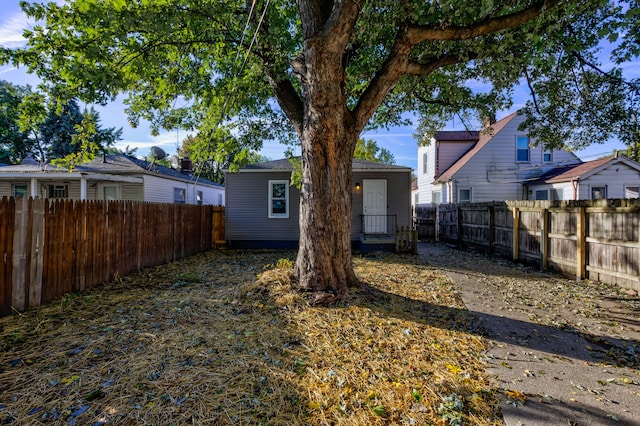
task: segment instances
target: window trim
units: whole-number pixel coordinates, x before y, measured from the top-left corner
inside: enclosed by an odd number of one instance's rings
[[[458,202],[460,203],[467,202],[471,203],[473,199],[472,190],[472,188],[468,187],[464,188],[458,188]],[[461,197],[461,192],[463,191],[467,191],[469,192],[469,196],[468,200],[462,200]]]
[[[27,197],[29,196],[29,185],[25,183],[25,184],[20,183],[22,184],[13,184],[12,187],[12,193],[14,198],[18,198]],[[24,188],[24,192],[23,194],[20,190],[21,193],[18,194],[17,191],[18,188]]]
[[[173,203],[184,204],[186,204],[186,190],[183,188],[178,187],[174,187],[173,190]],[[177,191],[181,191],[179,193],[179,200],[177,196],[176,196],[178,193]]]
[[[55,183],[47,185],[47,193],[49,199],[65,199],[69,198],[69,191],[68,184],[56,184]]]
[[[203,191],[201,190],[197,190],[196,193],[196,204],[198,205],[202,205],[203,203]]]
[[[531,142],[529,137],[528,136],[520,135],[521,136],[516,136],[516,163],[530,163],[531,161],[531,148],[530,146]],[[519,148],[519,142],[525,138],[527,142],[527,146],[526,150],[527,156],[526,160],[520,160],[519,157],[519,152],[521,151],[525,151],[525,149],[523,148]]]
[[[564,200],[564,188],[552,188],[549,190],[549,194],[550,200],[556,201],[559,200]]]
[[[289,218],[289,207],[290,203],[289,188],[289,180],[268,180],[268,218],[273,219],[284,219]],[[284,200],[285,204],[285,213],[274,213],[273,208],[273,200]],[[285,197],[274,197],[274,193],[273,191],[274,185],[282,185],[283,183],[285,186]]]
[[[535,190],[535,195],[534,199],[537,200],[549,200],[549,189],[537,189],[539,190]],[[544,193],[544,198],[538,198],[539,195],[543,195],[541,194]]]
[[[640,185],[636,184],[625,184],[624,187],[624,198],[629,198],[628,193],[627,195],[628,188],[636,188],[637,197],[631,197],[634,198],[640,198]]]
[[[597,184],[599,185],[591,185],[590,188],[590,199],[594,200],[601,199],[607,199],[608,197],[608,189],[607,185],[603,185]],[[603,188],[604,190],[604,197],[600,198],[594,198],[594,189],[598,189],[596,188]]]

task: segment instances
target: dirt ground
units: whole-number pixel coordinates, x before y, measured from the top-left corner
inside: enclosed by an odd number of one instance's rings
[[[419,254],[428,263],[443,270],[459,287],[460,295],[468,309],[478,317],[478,328],[492,341],[492,348],[487,355],[490,373],[494,374],[499,386],[504,390],[503,414],[507,425],[604,425],[615,424],[640,425],[640,300],[635,293],[613,286],[585,280],[579,282],[496,258],[490,258],[481,253],[457,250],[445,245],[422,243]]]

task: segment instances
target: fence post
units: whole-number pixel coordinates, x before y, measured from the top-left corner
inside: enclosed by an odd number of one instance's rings
[[[18,312],[23,312],[26,307],[26,291],[27,251],[28,207],[28,197],[22,197],[16,200],[15,207],[15,218],[13,234],[13,248],[12,271],[12,299],[11,304]]]
[[[29,308],[40,306],[42,297],[43,260],[44,258],[44,199],[37,198],[32,200],[33,207],[32,212],[32,224],[31,247],[29,296]]]
[[[576,279],[579,280],[586,278],[586,222],[585,207],[579,207],[578,211],[576,233],[576,245],[577,249],[576,262]]]
[[[548,268],[549,246],[548,236],[549,232],[549,210],[545,208],[542,212],[542,220],[541,239],[540,243],[541,255],[541,269],[545,272]]]
[[[489,225],[488,234],[488,243],[489,247],[488,248],[489,254],[493,255],[493,251],[495,238],[494,231],[495,233],[495,214],[493,206],[488,206],[488,227]]]
[[[463,244],[463,225],[462,218],[463,216],[461,207],[457,207],[456,210],[456,215],[457,237],[457,246],[458,248],[462,248]]]
[[[520,220],[518,207],[514,206],[512,211],[513,215],[513,252],[512,257],[513,255],[513,261],[519,261],[519,224]]]

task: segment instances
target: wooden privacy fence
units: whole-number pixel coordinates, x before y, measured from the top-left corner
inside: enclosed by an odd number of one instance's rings
[[[425,241],[435,241],[437,238],[437,230],[436,225],[437,209],[435,205],[429,204],[419,205],[414,206],[413,217],[414,225],[418,232],[418,239]]]
[[[439,206],[439,240],[484,248],[489,252],[506,256],[540,266],[544,270],[551,269],[579,279],[583,278],[615,284],[640,291],[640,200],[636,199],[608,200],[552,201],[515,201],[469,204],[451,204]]]
[[[0,278],[0,316],[6,315],[12,310],[21,311],[44,304],[70,293],[82,291],[111,280],[117,275],[123,276],[135,270],[166,263],[210,249],[224,238],[224,207],[181,204],[158,204],[124,201],[83,201],[22,198],[18,199],[4,197],[0,202]]]

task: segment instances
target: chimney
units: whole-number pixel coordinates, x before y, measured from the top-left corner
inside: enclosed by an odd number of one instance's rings
[[[488,113],[484,118],[484,124],[483,128],[486,129],[490,128],[493,124],[495,124],[496,119],[495,118],[495,114],[493,113]]]
[[[185,174],[190,175],[192,174],[192,161],[187,157],[181,159],[180,168],[181,166],[181,172]]]

